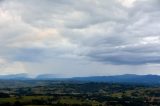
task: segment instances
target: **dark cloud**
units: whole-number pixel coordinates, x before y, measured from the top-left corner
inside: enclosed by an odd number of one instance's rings
[[[89,55],[89,57],[90,57],[96,61],[98,61],[106,63],[122,65],[126,64],[131,65],[138,65],[152,63],[157,63],[157,65],[160,61],[159,48],[160,50],[159,46],[158,48],[153,48],[153,46],[147,46],[149,47],[144,46],[146,47],[132,47],[118,48],[112,49],[108,50],[110,49],[105,49],[104,51],[104,49],[100,51],[100,50],[96,52],[97,51],[93,52],[92,51]],[[158,50],[155,50],[156,49]]]

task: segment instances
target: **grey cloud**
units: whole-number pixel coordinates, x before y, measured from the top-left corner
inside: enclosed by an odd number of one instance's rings
[[[106,54],[100,54],[92,56],[94,57],[92,58],[96,60],[94,61],[98,61],[103,62],[109,64],[113,64],[122,65],[126,64],[131,65],[138,65],[150,63],[159,63],[160,61],[160,56],[156,56],[141,54],[132,54],[123,52],[121,53],[120,52],[113,54],[114,53],[109,54],[109,53],[105,55]]]
[[[43,52],[45,51],[43,49],[33,48],[25,48],[23,49],[18,49],[17,51],[15,50],[16,51],[15,54],[14,54],[12,59],[15,61],[19,61],[30,62],[35,62],[39,61],[39,62],[43,60],[45,56],[44,56]]]
[[[63,57],[65,61],[70,58],[74,58],[81,59],[86,61],[104,63],[106,64],[127,65],[159,64],[160,62],[160,37],[160,18],[160,4],[159,0],[136,0],[132,7],[126,7],[118,0],[81,0],[79,1],[71,0],[9,0],[5,0],[1,3],[0,12],[0,46],[2,49],[0,52],[0,56],[10,61],[27,62],[31,64],[34,62],[39,62],[44,59],[46,60],[63,59]]]
[[[89,55],[90,58],[91,56],[91,59],[94,59],[98,61],[111,64],[115,64],[124,65],[124,64],[135,65],[145,64],[152,63],[159,63],[160,61],[160,57],[159,52],[160,54],[160,48],[158,47],[153,47],[156,45],[145,45],[143,46],[131,46],[120,48],[121,47],[117,48],[107,48],[99,49],[96,51],[92,51]]]

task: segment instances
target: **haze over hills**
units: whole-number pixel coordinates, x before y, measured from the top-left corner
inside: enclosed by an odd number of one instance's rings
[[[28,75],[29,74],[23,73],[19,74],[14,74],[4,75],[0,75],[0,79],[3,80],[9,80],[13,79],[18,80],[25,80],[30,79]]]
[[[59,78],[58,75],[52,74],[41,74],[37,76],[36,77],[35,79],[43,80],[48,79],[55,79]]]
[[[16,74],[8,75],[0,75],[0,80],[56,80],[71,81],[75,81],[92,82],[100,82],[117,83],[137,83],[154,84],[160,84],[160,76],[158,75],[144,75],[128,74],[121,75],[107,76],[94,76],[84,77],[80,77],[64,78],[58,78],[56,75],[52,74],[46,74],[38,75],[38,76],[34,78],[30,78],[29,75],[28,75],[24,73],[20,74]]]

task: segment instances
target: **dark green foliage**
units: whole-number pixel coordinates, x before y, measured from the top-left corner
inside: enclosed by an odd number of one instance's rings
[[[160,87],[158,86],[148,86],[144,85],[128,84],[105,83],[92,83],[94,82],[89,83],[75,82],[64,82],[60,81],[54,82],[56,81],[48,81],[7,81],[3,81],[3,83],[0,87],[0,106],[139,106],[156,105],[156,106],[160,105]],[[12,86],[7,85],[7,84],[12,82]]]
[[[10,97],[10,95],[6,93],[0,93],[0,98],[6,98]]]

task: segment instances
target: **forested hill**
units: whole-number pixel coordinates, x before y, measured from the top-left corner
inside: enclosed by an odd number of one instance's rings
[[[72,80],[83,81],[98,82],[105,82],[120,83],[138,83],[153,84],[160,84],[160,76],[156,75],[139,75],[129,74],[125,74],[125,75],[109,76],[99,76],[83,77],[78,77],[72,78]]]

